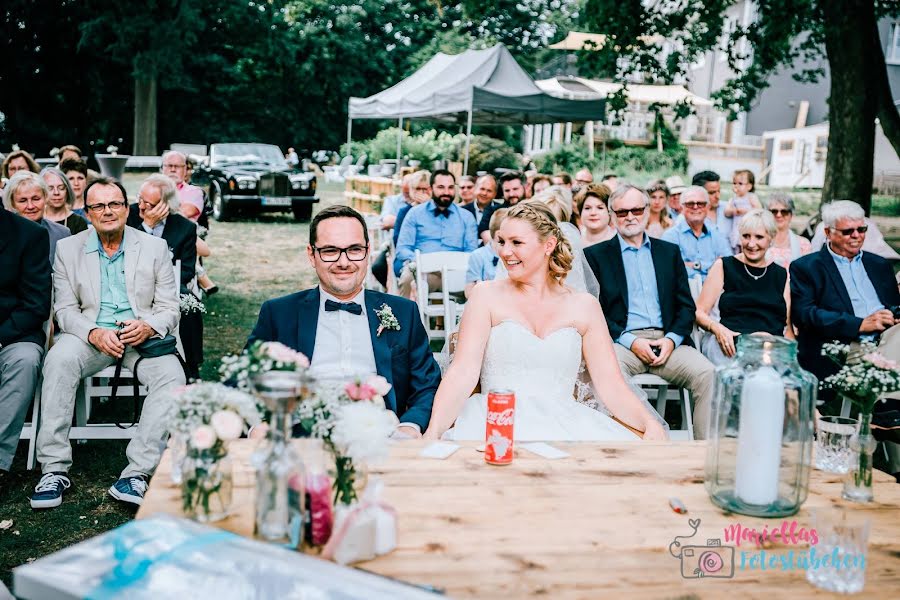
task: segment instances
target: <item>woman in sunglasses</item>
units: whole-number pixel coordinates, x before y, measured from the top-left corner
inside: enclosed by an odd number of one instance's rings
[[[764,206],[773,214],[777,228],[777,232],[767,253],[767,259],[787,269],[790,262],[812,251],[810,241],[790,230],[794,209],[794,204],[790,195],[782,192],[777,192],[770,195]]]

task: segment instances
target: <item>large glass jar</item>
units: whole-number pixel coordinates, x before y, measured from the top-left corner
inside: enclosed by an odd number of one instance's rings
[[[796,342],[779,337],[756,335],[740,335],[735,360],[717,369],[715,394],[711,411],[705,481],[707,490],[713,502],[727,511],[758,517],[784,517],[795,514],[807,497],[813,440],[814,405],[817,379],[799,366],[796,357]]]
[[[306,517],[305,502],[305,471],[300,455],[291,445],[292,413],[304,389],[304,374],[299,371],[269,371],[256,376],[252,383],[255,392],[270,411],[270,425],[265,443],[252,456],[251,461],[256,470],[256,506],[255,533],[260,538],[296,549],[302,542]]]

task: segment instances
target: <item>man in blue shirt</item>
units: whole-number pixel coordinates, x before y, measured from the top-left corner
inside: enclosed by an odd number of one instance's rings
[[[497,240],[497,232],[509,208],[499,208],[492,214],[490,222],[490,234],[493,242],[480,247],[470,255],[467,267],[465,293],[467,297],[478,282],[494,280],[499,258],[494,246]]]
[[[678,245],[690,279],[698,275],[703,281],[713,263],[720,257],[732,255],[730,243],[716,228],[712,227],[706,218],[709,204],[709,195],[703,187],[691,186],[681,196],[682,215],[671,228],[664,233],[662,239]]]
[[[711,171],[701,171],[693,176],[692,181],[692,185],[701,187],[707,192],[709,204],[707,210],[707,226],[711,225],[715,227],[730,244],[733,225],[734,223],[732,218],[725,215],[725,206],[720,204],[721,188],[720,176],[716,173]]]
[[[399,276],[398,289],[400,296],[410,297],[414,276],[412,268],[416,249],[423,254],[442,251],[473,252],[477,247],[477,225],[472,214],[455,204],[456,188],[455,177],[451,172],[442,169],[434,171],[431,177],[432,199],[426,203],[410,209],[404,218],[398,239],[394,264],[395,274]],[[438,283],[437,277],[429,277],[429,287],[435,288]]]
[[[649,198],[645,191],[622,183],[608,200],[615,218],[618,234],[612,239],[584,248],[585,258],[597,277],[600,289],[599,297],[622,372],[627,378],[647,371],[691,391],[694,403],[693,418],[693,434],[696,439],[704,439],[707,433],[709,413],[714,387],[714,366],[692,346],[691,336],[695,315],[695,305],[691,296],[685,268],[678,248],[673,244],[646,236],[646,227],[649,220]]]

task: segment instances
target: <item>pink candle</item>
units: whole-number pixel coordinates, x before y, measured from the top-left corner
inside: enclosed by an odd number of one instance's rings
[[[311,522],[311,543],[315,546],[322,546],[328,541],[331,535],[333,526],[333,517],[331,497],[331,483],[327,475],[321,472],[307,474],[306,492],[309,500],[308,506]]]

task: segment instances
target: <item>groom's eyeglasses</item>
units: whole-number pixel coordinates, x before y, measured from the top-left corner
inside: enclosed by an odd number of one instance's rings
[[[318,252],[319,256],[322,261],[331,263],[339,261],[341,254],[346,254],[348,260],[356,262],[364,260],[367,256],[368,250],[367,246],[355,245],[345,248],[329,247],[331,246],[321,248],[313,247],[314,251]]]

